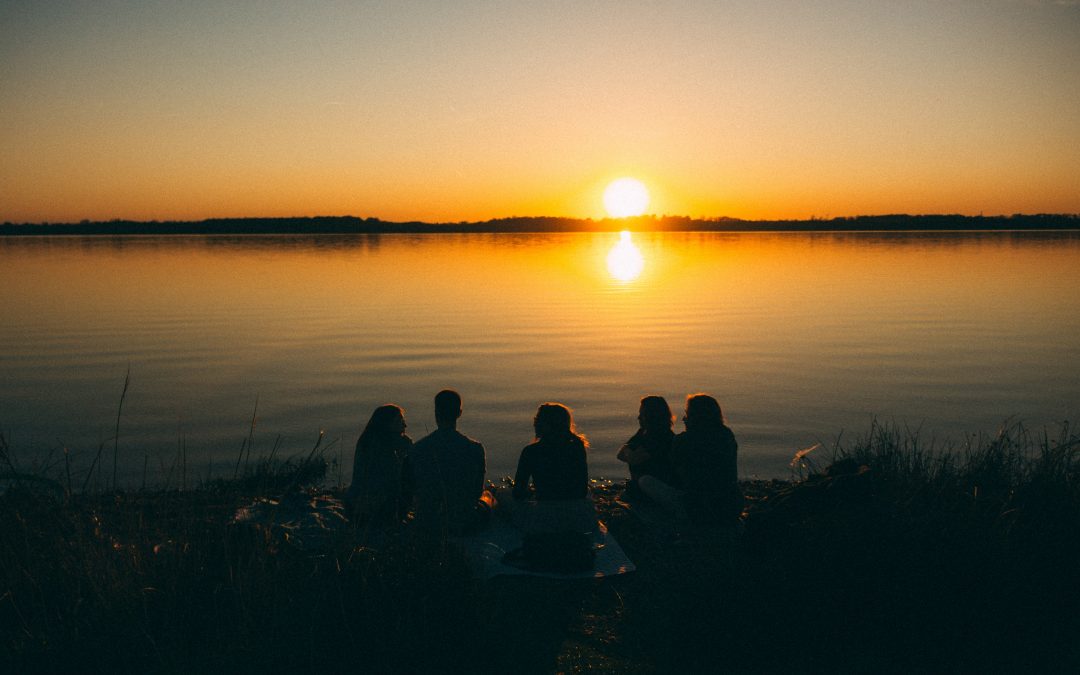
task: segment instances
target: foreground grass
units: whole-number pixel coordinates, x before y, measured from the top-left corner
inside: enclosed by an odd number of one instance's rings
[[[1001,671],[1070,670],[1080,664],[1077,635],[1080,585],[1080,439],[1065,427],[1057,438],[1033,435],[1017,424],[993,438],[972,438],[959,445],[938,446],[892,428],[878,427],[848,447],[838,447],[830,470],[763,498],[751,510],[741,548],[736,599],[744,608],[737,633],[751,651],[774,655],[775,664],[798,663],[825,671],[838,664],[848,669]]]
[[[619,486],[595,486],[604,520],[638,566],[638,572],[615,579],[573,582],[511,577],[476,583],[452,546],[422,543],[403,533],[372,546],[362,533],[343,528],[319,553],[304,552],[284,535],[229,524],[236,509],[274,490],[296,490],[299,467],[249,477],[207,485],[200,490],[56,496],[27,482],[0,496],[0,660],[5,672],[94,671],[141,672],[326,670],[330,672],[676,672],[991,670],[1070,670],[1080,666],[1076,632],[1080,625],[1080,439],[1065,428],[1058,438],[1034,437],[1017,425],[999,436],[941,448],[924,443],[915,435],[877,426],[866,437],[834,451],[820,472],[810,465],[799,482],[747,483],[748,507],[742,536],[707,526],[679,536],[647,526],[613,502]]]

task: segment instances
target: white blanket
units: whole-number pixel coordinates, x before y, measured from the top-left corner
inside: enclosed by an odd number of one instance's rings
[[[524,575],[560,579],[577,579],[600,578],[633,572],[636,568],[621,547],[602,522],[598,523],[598,529],[594,537],[595,562],[592,570],[569,574],[528,570],[502,563],[505,554],[522,546],[521,532],[507,523],[495,519],[487,529],[475,535],[454,539],[461,545],[476,578],[487,579],[502,575]]]

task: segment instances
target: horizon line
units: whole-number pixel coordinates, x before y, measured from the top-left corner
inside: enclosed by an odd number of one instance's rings
[[[422,226],[443,228],[524,222],[575,223],[598,225],[647,223],[701,223],[713,225],[724,223],[758,224],[763,225],[783,223],[800,224],[849,223],[853,221],[882,221],[892,219],[928,220],[951,219],[961,221],[989,221],[1035,219],[1050,219],[1073,220],[1080,219],[1080,212],[1040,213],[984,214],[971,215],[956,213],[895,213],[793,218],[761,218],[753,219],[724,216],[702,216],[643,214],[635,216],[601,218],[541,215],[516,215],[495,217],[483,220],[431,221],[418,219],[400,220],[388,220],[376,216],[338,215],[244,216],[215,216],[202,218],[160,219],[115,218],[107,219],[81,219],[77,221],[63,221],[17,222],[6,220],[0,224],[2,228],[43,227],[79,227],[113,225],[187,225],[265,222],[269,223],[345,221],[392,226]]]

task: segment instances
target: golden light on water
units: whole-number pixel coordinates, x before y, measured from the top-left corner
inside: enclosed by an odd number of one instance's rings
[[[621,231],[619,242],[612,248],[607,257],[607,268],[612,277],[622,282],[632,281],[639,277],[644,268],[644,259],[639,249],[633,242],[629,231]]]
[[[648,190],[642,182],[633,178],[620,178],[609,184],[604,193],[603,198],[605,209],[611,217],[618,218],[643,215],[649,203],[649,197]]]

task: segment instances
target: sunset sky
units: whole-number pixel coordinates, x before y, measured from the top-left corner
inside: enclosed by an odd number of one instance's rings
[[[634,176],[646,184],[652,213],[701,217],[800,218],[889,213],[1080,213],[1080,1],[1056,0],[582,2],[157,2],[0,0],[0,221],[29,222],[93,219],[200,219],[205,217],[339,215],[442,222],[526,215],[604,217],[603,190],[615,177]]]

